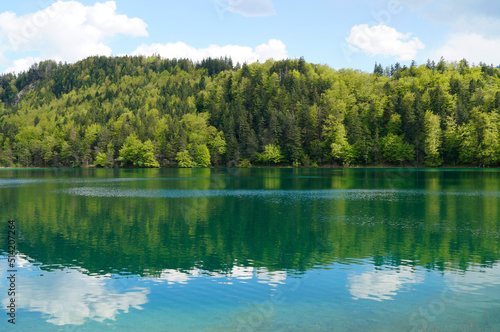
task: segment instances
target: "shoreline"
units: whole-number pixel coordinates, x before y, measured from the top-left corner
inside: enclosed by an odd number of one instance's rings
[[[365,166],[347,166],[349,167],[341,166],[302,166],[298,167],[290,166],[263,166],[241,167],[221,167],[189,168],[171,167],[149,168],[125,168],[121,167],[111,168],[83,167],[0,167],[0,170],[31,170],[70,169],[81,170],[104,169],[110,170],[114,169],[118,170],[121,169],[125,170],[146,169],[225,169],[229,168],[234,169],[500,169],[500,166],[496,167],[484,166],[447,166],[449,165],[435,167],[417,166],[399,166],[377,165],[369,165]]]

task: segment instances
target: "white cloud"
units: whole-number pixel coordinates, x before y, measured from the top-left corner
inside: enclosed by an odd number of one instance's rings
[[[63,61],[73,62],[92,55],[111,55],[112,51],[110,47],[105,44],[107,38],[120,34],[131,36],[147,36],[147,24],[140,19],[117,14],[115,1],[108,1],[104,3],[97,3],[93,6],[86,6],[77,1],[59,1],[44,9],[27,15],[19,16],[11,12],[0,13],[0,47],[3,52],[39,52],[38,59],[59,59]],[[21,64],[30,62],[30,58],[25,58],[16,63],[12,62],[7,66],[20,70],[24,70]]]
[[[451,33],[442,37],[446,38],[437,48],[429,52],[429,57],[437,61],[442,56],[448,61],[458,61],[465,58],[470,62],[483,62],[498,65],[500,61],[496,55],[500,49],[500,38],[498,37],[500,32],[500,2],[496,1],[480,0],[475,1],[463,0],[399,0],[412,11],[434,23],[446,27]]]
[[[378,55],[391,56],[397,56],[399,61],[405,61],[415,59],[418,51],[426,46],[416,37],[412,38],[410,33],[404,34],[399,32],[395,29],[381,24],[380,25],[369,27],[366,23],[352,27],[350,34],[346,39],[347,43],[356,50],[360,50],[372,56]]]
[[[7,66],[11,64],[11,61],[3,55],[1,51],[0,52],[0,66]],[[0,44],[1,46],[1,41]]]
[[[148,36],[147,29],[147,24],[139,18],[129,18],[125,15],[120,15],[116,14],[116,9],[117,9],[115,1],[108,1],[105,3],[97,3],[92,7],[87,7],[87,20],[88,24],[98,29],[100,33],[111,36],[117,34],[123,34],[131,36]]]
[[[251,17],[262,16],[267,16],[276,14],[271,0],[215,0],[215,6],[220,7],[225,11],[227,11],[245,16]]]
[[[162,44],[140,45],[131,55],[144,55],[149,56],[154,54],[158,54],[165,58],[188,58],[196,62],[208,57],[217,58],[226,56],[231,57],[234,63],[238,62],[243,63],[245,62],[250,63],[258,61],[263,62],[270,58],[277,60],[285,59],[288,57],[287,53],[286,46],[281,40],[271,39],[268,43],[257,46],[254,51],[251,47],[232,45],[219,46],[217,45],[211,45],[207,48],[197,49],[182,42]]]
[[[453,33],[457,33],[468,34],[475,33],[483,35],[488,38],[492,38],[498,35],[500,31],[500,2],[496,1],[482,0],[473,1],[467,0],[399,0],[404,4],[408,6],[411,10],[432,21],[450,27]]]
[[[276,60],[280,59],[284,59],[288,57],[285,44],[279,40],[273,39],[266,44],[262,44],[256,47],[255,53],[258,54],[261,62],[266,60],[270,58],[274,58]]]
[[[497,55],[500,54],[500,39],[487,39],[478,34],[473,33],[471,34],[453,34],[443,47],[433,52],[431,58],[438,59],[442,56],[448,61],[459,61],[464,58],[471,62],[477,63],[482,62],[496,65],[500,64],[500,60]]]
[[[38,57],[25,57],[27,58],[17,59],[10,63],[10,67],[9,67],[4,71],[7,73],[13,73],[11,72],[18,73],[24,71],[29,68],[34,64],[39,62],[43,60],[42,59]],[[59,61],[59,59],[54,59],[55,61]]]

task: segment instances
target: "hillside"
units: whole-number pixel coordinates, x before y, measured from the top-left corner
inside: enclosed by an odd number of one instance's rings
[[[373,74],[352,70],[334,70],[327,66],[307,63],[303,59],[236,65],[229,59],[208,59],[196,64],[188,60],[168,60],[157,57],[91,57],[74,64],[64,64],[47,61],[35,65],[28,71],[16,76],[9,74],[0,76],[0,166],[37,167],[86,167],[94,165],[105,167],[187,167],[272,165],[415,165],[438,166],[443,165],[498,166],[500,162],[500,69],[482,64],[471,66],[464,60],[458,63],[441,62],[409,67],[397,65],[384,69],[377,63]]]

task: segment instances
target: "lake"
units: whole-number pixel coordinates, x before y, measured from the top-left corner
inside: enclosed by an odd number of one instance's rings
[[[0,298],[5,312],[0,319],[0,331],[12,329],[7,315],[9,276],[7,234],[9,220],[15,219],[17,252],[15,256],[16,312],[16,331],[318,331],[476,331],[500,329],[500,169],[262,169],[46,169],[0,170],[1,273]]]

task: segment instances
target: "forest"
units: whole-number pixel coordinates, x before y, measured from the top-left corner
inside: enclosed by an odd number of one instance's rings
[[[201,167],[301,166],[305,167],[328,166],[474,166],[494,167],[500,165],[500,69],[483,63],[470,64],[464,59],[459,62],[431,61],[420,65],[402,66],[398,63],[385,68],[376,62],[372,73],[349,69],[335,70],[326,65],[308,63],[302,58],[237,65],[229,58],[208,59],[195,63],[187,59],[164,59],[159,56],[146,57],[134,56],[112,57],[94,56],[73,64],[44,61],[19,74],[4,74],[0,76],[0,167]]]

